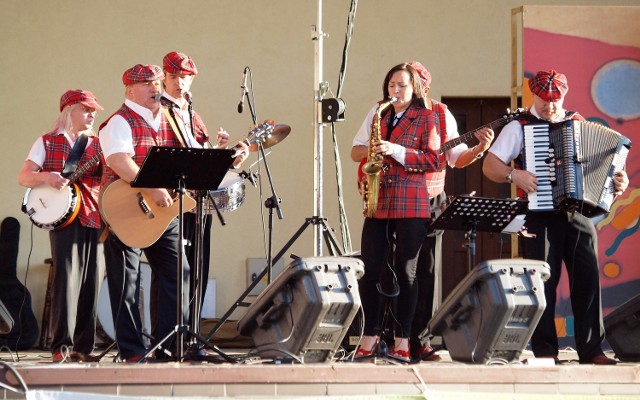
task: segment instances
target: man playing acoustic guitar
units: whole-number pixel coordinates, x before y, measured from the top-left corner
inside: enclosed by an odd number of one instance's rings
[[[159,66],[138,64],[124,72],[122,79],[125,86],[125,103],[109,119],[102,124],[99,131],[106,164],[103,176],[103,190],[100,206],[103,217],[111,229],[105,242],[105,256],[110,298],[117,342],[121,358],[128,362],[137,362],[144,358],[146,350],[141,329],[140,314],[138,310],[139,270],[140,258],[143,250],[157,281],[157,319],[155,328],[156,340],[167,338],[177,324],[177,285],[182,284],[184,289],[181,307],[183,321],[189,321],[189,264],[183,252],[183,282],[178,282],[178,257],[179,223],[176,217],[179,212],[179,204],[168,190],[162,188],[133,190],[132,201],[133,206],[116,208],[128,221],[116,228],[113,219],[113,206],[109,206],[107,194],[115,184],[130,190],[129,183],[135,178],[148,152],[153,146],[184,147],[184,143],[176,136],[161,106],[163,70]],[[192,198],[185,196],[184,212],[196,205]],[[249,155],[245,145],[243,150],[238,154],[236,162],[241,162]],[[167,221],[160,224],[142,226],[142,222]],[[175,343],[164,343],[164,347],[175,351]],[[144,206],[149,212],[145,214],[139,211]],[[159,230],[158,234],[148,234],[154,230]],[[154,215],[152,220],[146,215]],[[159,357],[164,352],[156,352]]]

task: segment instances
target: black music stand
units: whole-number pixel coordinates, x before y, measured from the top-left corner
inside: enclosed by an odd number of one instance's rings
[[[182,305],[184,298],[184,267],[183,262],[184,254],[183,243],[184,239],[183,224],[183,198],[186,190],[214,190],[218,188],[223,178],[233,162],[234,150],[220,149],[209,149],[154,146],[149,151],[135,179],[131,181],[131,187],[152,188],[172,188],[179,194],[179,229],[177,274],[177,297],[176,318],[177,324],[173,331],[156,343],[145,356],[151,354],[175,334],[176,336],[176,355],[177,361],[184,361],[184,334],[188,333],[203,344],[215,351],[228,361],[235,362],[215,346],[210,345],[206,339],[188,329],[184,322]],[[193,316],[192,321],[200,317]]]
[[[466,231],[468,254],[468,270],[471,271],[475,264],[476,248],[475,242],[477,231],[498,233],[505,232],[515,233],[520,228],[511,229],[512,222],[517,216],[526,214],[527,202],[523,200],[486,198],[467,195],[458,195],[430,225],[435,229],[446,229]]]

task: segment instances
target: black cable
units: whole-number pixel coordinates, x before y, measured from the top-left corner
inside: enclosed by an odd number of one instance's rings
[[[351,253],[351,242],[350,235],[344,202],[342,179],[342,168],[341,159],[339,154],[337,138],[335,128],[335,123],[331,123],[332,138],[334,146],[334,158],[336,170],[337,187],[339,215],[343,248],[347,253]],[[348,58],[348,51],[353,33],[354,22],[357,9],[357,0],[352,0],[347,22],[347,26],[338,81],[336,98],[341,98]]]
[[[358,0],[352,0],[350,10],[348,16],[347,29],[345,37],[345,41],[342,56],[342,61],[340,69],[337,91],[337,97],[341,98],[342,89],[346,73],[346,69],[348,57],[348,51],[351,40],[353,34],[353,30]]]

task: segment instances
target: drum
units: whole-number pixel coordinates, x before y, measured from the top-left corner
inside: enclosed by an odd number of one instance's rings
[[[205,198],[203,206],[203,212],[205,213],[212,214],[216,212],[215,205],[220,211],[227,212],[234,211],[243,204],[245,196],[245,188],[244,179],[238,172],[229,170],[219,186],[219,189],[209,191],[209,195]]]
[[[143,327],[143,332],[147,335],[151,335],[151,316],[150,312],[151,296],[151,269],[148,263],[142,262],[140,264],[141,275],[141,281],[139,305]],[[115,332],[110,301],[108,283],[108,279],[105,277],[99,292],[97,314],[99,325],[107,336],[115,341]],[[145,335],[145,342],[149,345],[147,337]]]

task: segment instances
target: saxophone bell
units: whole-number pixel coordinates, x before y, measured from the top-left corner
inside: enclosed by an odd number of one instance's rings
[[[367,162],[362,166],[361,170],[366,174],[378,174],[382,169],[380,163],[376,162]]]

